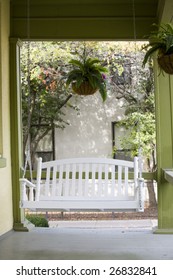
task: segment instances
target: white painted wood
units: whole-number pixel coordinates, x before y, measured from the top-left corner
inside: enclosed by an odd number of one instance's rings
[[[138,179],[139,174],[138,159],[136,156],[134,159],[134,168],[133,166],[134,170],[134,176],[135,190],[137,188],[138,184],[137,177]]]
[[[89,197],[89,164],[87,164],[89,163],[85,164],[85,170],[84,168],[85,173],[84,188],[84,196],[85,198]]]
[[[102,196],[102,164],[99,164],[98,169],[98,185],[97,196],[100,197]]]
[[[38,160],[37,175],[37,180],[35,185],[26,179],[20,179],[21,187],[21,200],[20,207],[24,208],[47,209],[55,209],[59,211],[76,210],[116,211],[143,211],[144,206],[143,183],[143,179],[138,177],[138,160],[136,157],[133,162],[124,161],[120,160],[96,158],[77,158],[71,159],[59,160],[42,163],[41,159]],[[129,180],[129,168],[133,169],[134,173],[134,180]],[[44,184],[41,177],[42,169],[46,170],[46,179]],[[118,170],[117,174],[119,178],[115,179],[115,170]],[[36,190],[36,197],[34,197],[34,190]],[[102,176],[104,173],[104,180]]]
[[[115,197],[116,195],[116,187],[115,172],[115,167],[113,164],[111,167],[111,197]]]
[[[57,187],[56,180],[57,182],[56,178],[57,170],[57,166],[53,166],[53,178],[52,187],[51,194],[52,196],[56,196],[56,185]]]
[[[26,201],[23,208],[39,209],[44,210],[42,209],[51,210],[57,210],[59,211],[69,209],[69,211],[75,211],[73,210],[84,211],[84,210],[91,211],[98,211],[103,210],[110,211],[114,210],[121,211],[123,210],[128,211],[132,210],[133,211],[137,211],[138,207],[139,207],[138,202],[139,201],[116,200],[87,200],[81,200],[75,199],[77,200],[69,199],[71,200],[65,199],[67,200],[58,200],[38,201],[40,202],[34,201],[32,202]]]
[[[164,175],[165,180],[169,182],[169,183],[173,185],[173,170],[171,169],[163,169]]]
[[[103,165],[105,174],[105,178],[106,179],[102,180],[103,187],[104,185],[103,191],[103,195],[106,199],[109,195],[109,191],[108,178],[108,173],[109,171],[108,164],[104,164],[106,165]]]
[[[76,190],[76,166],[75,162],[72,166],[72,182],[71,195],[74,196],[75,196]]]
[[[22,208],[26,208],[22,206],[26,205],[25,204],[25,201],[33,202],[35,200],[36,202],[36,199],[34,199],[34,190],[36,190],[36,185],[32,183],[28,180],[24,178],[21,178],[20,181],[20,188],[21,194],[20,207]]]
[[[96,177],[95,179],[96,173],[96,164],[94,163],[90,166],[92,166],[92,180],[91,193],[91,197],[94,197],[95,196],[95,192],[96,186],[97,185],[96,182]]]
[[[122,192],[122,165],[118,165],[118,196],[121,196]]]
[[[36,201],[39,201],[40,193],[41,178],[42,168],[42,158],[38,158],[37,163],[37,173],[36,188]]]
[[[82,197],[83,192],[82,185],[82,164],[83,166],[82,162],[79,166],[79,172],[78,187],[78,196],[81,197]]]
[[[50,190],[50,167],[48,167],[46,173],[45,189],[45,195],[47,195],[48,197]]]
[[[124,180],[125,180],[124,184],[125,188],[125,195],[128,196],[129,194],[128,185],[129,187],[128,180],[128,167],[125,167],[125,176]]]
[[[141,212],[143,212],[144,206],[144,180],[143,178],[139,178],[138,181],[139,191],[139,195],[138,193],[139,197],[139,207],[138,211]]]
[[[63,190],[63,166],[61,163],[59,166],[59,173],[58,184],[58,188],[57,195],[59,198],[62,194]]]
[[[70,167],[68,162],[65,166],[66,167],[65,170],[66,175],[65,176],[64,190],[64,194],[62,195],[66,196],[64,197],[69,196],[69,177]]]

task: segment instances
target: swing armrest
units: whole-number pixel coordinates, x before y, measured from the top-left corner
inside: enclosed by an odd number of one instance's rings
[[[144,183],[144,179],[145,178],[141,177],[139,178],[138,179],[139,184],[140,183]]]
[[[26,186],[30,188],[36,188],[36,185],[31,182],[27,179],[26,178],[22,178],[18,180],[21,182],[21,185]]]
[[[22,203],[25,201],[34,201],[35,197],[35,196],[34,192],[35,194],[36,185],[29,181],[28,179],[23,178],[21,179],[20,180],[21,196],[20,206],[24,204]]]

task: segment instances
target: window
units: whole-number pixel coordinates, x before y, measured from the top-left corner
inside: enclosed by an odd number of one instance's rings
[[[112,139],[113,157],[114,159],[131,160],[133,159],[131,155],[131,151],[128,149],[123,149],[121,145],[121,139],[126,136],[128,135],[128,131],[122,126],[120,126],[119,127],[118,122],[112,122]]]
[[[55,152],[54,135],[54,129],[52,129],[43,137],[39,143],[39,144],[36,151],[36,157],[42,157],[43,162],[50,161],[55,159]],[[45,131],[45,126],[44,129]]]

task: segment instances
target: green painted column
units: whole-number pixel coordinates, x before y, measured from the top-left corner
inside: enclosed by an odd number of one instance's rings
[[[10,39],[10,103],[11,125],[11,146],[12,168],[12,182],[13,204],[13,208],[14,230],[21,231],[26,231],[28,230],[24,222],[24,215],[23,210],[19,209],[20,194],[20,190],[19,179],[21,175],[21,171],[20,166],[21,168],[22,152],[22,145],[21,141],[22,137],[21,114],[21,101],[20,78],[20,61],[19,59],[20,55],[20,51],[21,41],[17,39]]]
[[[156,118],[156,129],[157,151],[157,165],[158,167],[157,171],[158,193],[158,229],[154,232],[159,233],[173,233],[173,185],[168,182],[164,179],[164,174],[163,169],[169,169],[173,168],[173,76],[166,74],[159,73],[159,69],[157,67],[155,74],[155,84]]]

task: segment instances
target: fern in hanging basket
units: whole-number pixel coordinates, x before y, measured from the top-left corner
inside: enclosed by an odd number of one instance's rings
[[[157,59],[160,69],[169,74],[173,74],[173,26],[169,23],[165,23],[167,24],[162,24],[158,27],[155,23],[154,25],[156,28],[156,30],[152,31],[149,37],[149,43],[142,48],[146,50],[146,53],[143,62],[144,67],[148,60],[152,57],[154,53],[157,53]]]
[[[69,63],[73,68],[67,75],[66,78],[66,84],[67,86],[71,85],[72,87],[73,92],[80,95],[90,95],[94,94],[98,89],[100,93],[103,100],[104,101],[105,101],[107,96],[106,83],[106,77],[104,73],[108,72],[107,68],[102,66],[100,60],[96,58],[97,59],[91,58],[87,58],[87,59],[84,57],[83,61],[75,59],[70,60]]]
[[[166,73],[170,74],[173,74],[173,54],[168,54],[170,55],[163,55],[159,57],[158,58],[158,63],[161,69],[162,68]]]
[[[97,87],[95,88],[92,86],[91,85],[88,81],[84,81],[84,83],[83,81],[79,87],[77,87],[77,83],[76,82],[72,83],[72,87],[73,91],[74,92],[80,95],[91,95],[95,93],[98,89]]]

